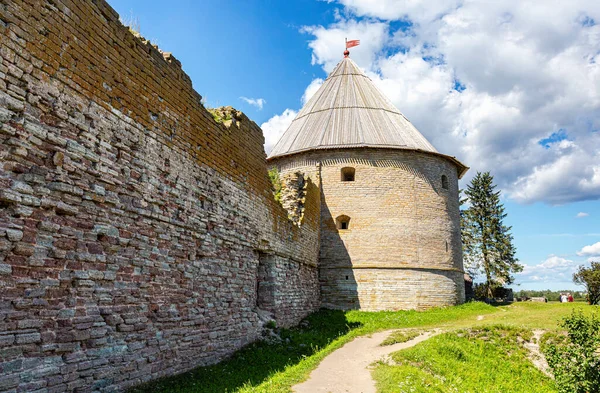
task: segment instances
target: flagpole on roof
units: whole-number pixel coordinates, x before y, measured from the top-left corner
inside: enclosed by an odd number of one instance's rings
[[[346,36],[345,41],[345,50],[343,54],[346,59],[349,55],[348,47],[347,43],[348,41]]]

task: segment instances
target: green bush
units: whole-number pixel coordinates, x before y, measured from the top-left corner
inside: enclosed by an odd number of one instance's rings
[[[271,182],[272,187],[272,191],[275,199],[277,202],[281,202],[282,182],[281,182],[278,170],[276,167],[274,167],[268,171],[268,175]]]
[[[600,319],[597,314],[586,316],[579,311],[574,312],[563,320],[562,326],[566,328],[568,333],[566,338],[559,336],[545,336],[542,341],[542,349],[550,366],[553,370],[557,386],[560,393],[600,393]]]

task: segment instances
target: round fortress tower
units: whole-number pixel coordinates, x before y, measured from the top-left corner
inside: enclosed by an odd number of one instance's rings
[[[464,303],[464,284],[459,210],[458,179],[469,169],[455,158],[439,153],[378,89],[350,58],[345,57],[336,67],[313,97],[307,102],[268,156],[269,165],[277,167],[282,175],[301,172],[321,188],[320,278],[322,306],[330,308],[376,310],[419,309]]]

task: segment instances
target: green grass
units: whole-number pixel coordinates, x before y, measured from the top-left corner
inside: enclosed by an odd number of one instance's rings
[[[216,122],[220,124],[226,124],[226,122],[232,120],[232,118],[231,113],[226,111],[225,108],[207,108],[207,109],[212,116],[215,121]]]
[[[451,329],[500,324],[533,329],[554,330],[562,330],[559,326],[560,321],[574,310],[580,310],[587,314],[591,314],[593,310],[597,310],[598,306],[590,306],[584,303],[551,303],[517,302],[509,305],[496,307],[496,312],[490,315],[484,315],[483,319],[475,321],[464,319],[454,321],[450,323],[442,323],[438,327]]]
[[[399,343],[404,343],[413,339],[423,334],[417,330],[403,330],[401,331],[396,331],[389,335],[380,345],[385,346],[393,345]]]
[[[469,303],[464,305],[421,312],[412,311],[374,312],[322,310],[308,317],[308,327],[281,330],[282,344],[255,343],[237,352],[230,358],[214,366],[198,368],[187,373],[153,382],[137,388],[133,392],[154,392],[243,393],[288,393],[293,385],[306,380],[311,371],[329,354],[358,336],[370,334],[381,330],[407,328],[440,328],[449,330],[499,324],[528,328],[539,328],[549,330],[558,330],[558,321],[576,307],[586,311],[593,308],[584,304],[518,303],[507,306],[494,307],[481,303]]]
[[[214,366],[198,368],[190,372],[146,384],[132,390],[134,392],[200,392],[204,393],[243,392],[289,392],[293,385],[303,381],[325,356],[342,346],[356,337],[382,330],[412,327],[431,326],[467,318],[474,319],[477,315],[494,313],[496,308],[480,303],[470,303],[455,307],[435,309],[424,312],[408,311],[386,312],[373,312],[322,310],[313,314],[307,318],[307,327],[280,330],[280,334],[283,340],[282,344],[269,344],[262,342],[252,344],[237,352],[230,358]]]
[[[486,392],[537,393],[556,392],[554,382],[534,367],[527,357],[527,351],[520,342],[532,340],[531,330],[506,326],[488,326],[471,330],[461,330],[438,335],[411,348],[397,352],[391,356],[396,365],[379,364],[372,373],[380,393],[392,393],[412,392],[416,393]]]

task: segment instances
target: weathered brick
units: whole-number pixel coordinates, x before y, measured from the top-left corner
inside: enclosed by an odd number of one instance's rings
[[[21,193],[28,194],[32,194],[33,192],[33,188],[29,185],[23,182],[18,181],[14,181],[12,186],[11,189],[16,192]]]
[[[17,344],[21,344],[36,343],[41,341],[41,335],[38,333],[31,333],[27,334],[21,334],[16,336],[16,342]]]
[[[274,272],[279,291],[273,302],[280,327],[292,325],[320,306],[317,267],[320,206],[317,187],[308,188],[302,220],[290,222],[287,211],[272,199],[260,128],[243,114],[230,107],[220,109],[228,123],[220,125],[202,105],[176,58],[164,55],[123,30],[117,16],[105,2],[59,2],[14,0],[6,11],[13,27],[27,32],[26,36],[0,35],[1,47],[16,68],[0,64],[0,146],[7,147],[0,159],[0,272],[3,286],[2,315],[9,315],[10,333],[0,335],[3,365],[26,358],[19,370],[0,371],[0,377],[28,377],[19,388],[53,391],[118,391],[152,378],[181,372],[218,361],[260,336],[262,324],[257,309],[258,266],[268,252],[277,255]]]
[[[18,328],[21,329],[37,328],[41,327],[42,323],[40,320],[22,320],[18,321]]]
[[[11,229],[7,229],[6,232],[7,238],[11,241],[15,242],[20,241],[23,237],[23,231],[19,230]]]
[[[30,256],[34,254],[35,249],[33,245],[26,243],[17,243],[13,249],[13,253],[17,255],[19,255]]]
[[[15,341],[15,336],[12,334],[8,335],[0,335],[0,347],[12,345]]]
[[[0,264],[0,275],[8,275],[12,274],[12,266],[7,264]]]
[[[20,379],[18,375],[8,375],[6,376],[0,376],[0,391],[8,391],[8,390],[16,387],[19,385]]]
[[[59,201],[56,205],[56,211],[58,214],[69,215],[76,215],[79,211],[78,207]]]

